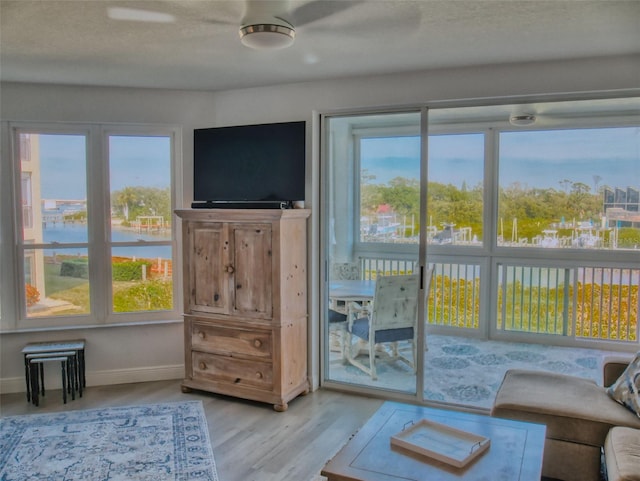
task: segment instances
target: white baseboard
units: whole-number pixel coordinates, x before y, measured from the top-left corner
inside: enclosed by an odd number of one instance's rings
[[[184,364],[177,365],[159,366],[103,371],[94,371],[86,373],[87,386],[110,385],[163,380],[182,379],[184,376]],[[25,380],[22,376],[18,378],[6,378],[0,379],[0,393],[17,393],[26,391]],[[48,374],[45,380],[46,385],[48,389],[61,389],[61,377]]]

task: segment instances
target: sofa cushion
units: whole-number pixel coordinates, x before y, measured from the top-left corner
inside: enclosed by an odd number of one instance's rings
[[[640,351],[638,353],[615,383],[606,390],[609,396],[627,408],[640,417]]]
[[[607,470],[607,476],[609,481],[640,481],[640,430],[631,428],[621,427],[614,427],[607,436],[605,443],[605,462]]]
[[[606,388],[597,385],[594,381],[573,376],[548,372],[523,370],[508,370],[500,387],[491,414],[494,416],[547,424],[547,438],[562,440],[595,446],[603,446],[607,433],[612,426],[627,426],[640,428],[640,419],[624,407],[611,399],[606,393]]]

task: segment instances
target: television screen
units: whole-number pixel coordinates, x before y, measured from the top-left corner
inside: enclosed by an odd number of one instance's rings
[[[236,202],[284,202],[304,200],[305,182],[305,121],[200,129],[194,129],[194,200],[198,202],[217,203]]]

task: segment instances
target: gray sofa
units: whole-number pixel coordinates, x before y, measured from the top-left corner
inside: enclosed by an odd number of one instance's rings
[[[545,424],[547,428],[543,466],[543,476],[568,481],[599,481],[601,450],[611,429],[618,426],[640,429],[640,418],[628,409],[610,398],[605,388],[590,380],[568,375],[525,370],[511,370],[506,373],[491,412],[493,416]],[[622,373],[631,359],[607,359],[604,365],[604,386],[610,386]],[[615,443],[609,443],[614,450]]]

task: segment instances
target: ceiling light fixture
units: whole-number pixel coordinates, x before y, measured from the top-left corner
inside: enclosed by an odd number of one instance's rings
[[[293,44],[295,36],[295,30],[292,25],[288,24],[287,22],[281,21],[281,23],[261,23],[242,26],[239,32],[242,44],[253,49],[280,49],[288,47]]]
[[[517,126],[528,126],[534,124],[536,121],[536,116],[532,114],[524,114],[520,115],[512,115],[509,120],[510,124]]]

